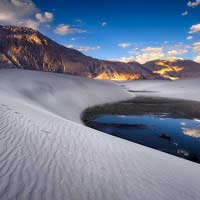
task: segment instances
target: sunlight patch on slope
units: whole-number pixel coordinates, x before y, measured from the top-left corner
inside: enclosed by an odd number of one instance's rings
[[[42,40],[35,34],[25,35],[13,34],[15,35],[10,35],[6,37],[10,39],[22,40],[26,40],[31,43],[35,43],[39,45],[42,45]]]
[[[168,78],[172,80],[177,80],[179,79],[178,75],[180,71],[181,72],[183,69],[183,67],[177,66],[171,66],[166,63],[168,62],[172,62],[168,60],[169,61],[159,61],[155,63],[157,66],[164,67],[158,70],[155,70],[152,72],[160,75],[163,77]],[[177,75],[173,76],[169,74],[170,72],[173,73],[174,73]]]
[[[104,72],[100,74],[96,77],[95,78],[95,79],[102,80],[114,80],[118,81],[127,80],[136,80],[140,79],[141,75],[139,74],[133,74],[123,73],[119,73],[115,72],[111,74],[109,74],[105,72]]]

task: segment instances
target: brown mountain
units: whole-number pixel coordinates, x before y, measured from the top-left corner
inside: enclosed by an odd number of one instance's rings
[[[29,28],[10,26],[0,26],[0,68],[11,68],[11,67],[52,72],[64,73],[97,79],[126,80],[149,79],[168,79],[175,80],[181,78],[187,78],[200,77],[200,64],[187,60],[158,60],[149,62],[143,65],[136,62],[125,63],[100,60],[89,57],[74,49],[67,48],[56,43],[39,32]]]
[[[5,67],[14,67],[26,69],[54,72],[64,73],[86,77],[98,79],[128,80],[133,79],[153,79],[160,78],[160,76],[154,74],[150,71],[142,67],[138,62],[126,63],[107,61],[103,61],[86,56],[80,52],[76,50],[64,47],[60,45],[36,31],[32,29],[28,28],[19,27],[11,26],[0,26],[0,68]]]
[[[154,74],[158,74],[163,77],[166,78],[173,80],[191,78],[195,78],[200,77],[200,64],[190,60],[176,60],[170,59],[172,60],[156,60],[145,63],[147,64],[142,65],[147,69],[151,70]]]

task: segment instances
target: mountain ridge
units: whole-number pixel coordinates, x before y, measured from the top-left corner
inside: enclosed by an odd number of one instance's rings
[[[17,68],[35,70],[41,71],[62,73],[81,76],[84,77],[96,79],[125,80],[152,79],[168,79],[175,80],[181,78],[189,78],[193,76],[187,66],[183,63],[181,63],[186,68],[186,72],[181,72],[184,71],[182,66],[173,66],[173,62],[165,63],[169,61],[151,61],[143,65],[136,62],[122,63],[124,62],[101,60],[84,55],[83,53],[77,50],[65,47],[57,43],[51,39],[45,36],[41,33],[30,28],[11,26],[4,26],[0,25],[0,68],[9,68],[13,67]],[[200,64],[191,61],[190,65],[192,65],[194,70],[199,72],[194,74],[200,76]],[[166,70],[162,71],[165,66]],[[179,78],[179,71],[181,75]],[[178,61],[174,63],[177,64]]]

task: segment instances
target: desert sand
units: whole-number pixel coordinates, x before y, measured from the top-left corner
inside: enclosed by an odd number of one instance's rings
[[[200,79],[176,81],[138,81],[122,82],[100,81],[66,75],[14,69],[0,71],[0,199],[5,200],[12,199],[57,200],[103,200],[172,200],[200,200],[200,165],[186,160],[182,159],[118,138],[97,131],[84,126],[80,119],[81,112],[89,106],[131,98],[137,95],[151,95],[195,100],[200,101],[199,85]],[[136,90],[155,91],[157,92],[132,93],[127,90]]]

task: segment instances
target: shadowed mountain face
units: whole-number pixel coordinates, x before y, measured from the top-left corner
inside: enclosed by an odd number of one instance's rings
[[[153,79],[162,79],[169,78],[171,79],[188,78],[200,76],[200,64],[190,61],[174,61],[173,63],[169,61],[153,61],[142,65],[136,62],[125,63],[99,60],[86,56],[80,52],[60,45],[36,31],[29,28],[10,26],[0,26],[0,68],[11,68],[11,67],[52,72],[64,73],[97,79],[124,80]],[[171,64],[176,66],[171,69]]]

